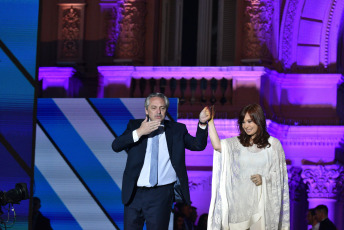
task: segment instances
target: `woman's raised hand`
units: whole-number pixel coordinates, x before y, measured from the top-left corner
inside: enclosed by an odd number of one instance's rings
[[[210,119],[209,122],[213,122],[214,121],[215,113],[215,106],[214,105],[212,106],[207,106],[207,110],[208,110],[210,115]]]

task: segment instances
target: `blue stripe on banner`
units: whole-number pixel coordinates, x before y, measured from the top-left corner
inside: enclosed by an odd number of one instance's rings
[[[80,98],[69,99],[61,98],[55,98],[54,101],[73,127],[96,157],[115,182],[120,189],[122,188],[122,178],[127,158],[127,155],[125,151],[118,153],[114,153],[111,147],[110,147],[115,137],[90,105],[87,100]],[[76,107],[78,108],[78,113],[74,112]]]
[[[135,115],[132,114],[122,102],[120,99],[89,99],[92,103],[97,109],[102,116],[112,129],[118,136],[122,134],[126,129],[129,120],[132,119],[136,119]],[[143,104],[142,106],[142,110],[144,110]],[[141,117],[139,118],[143,118],[145,117]]]
[[[101,164],[91,151],[60,110],[52,99],[39,99],[38,101],[37,118],[41,123],[44,128],[55,142],[71,164],[77,171],[81,177],[102,205],[119,227],[121,227],[119,223],[123,223],[123,206],[121,202],[121,191]],[[76,114],[78,111],[76,107]]]
[[[43,131],[39,125],[36,126],[36,147],[35,164],[37,168],[63,203],[70,213],[84,230],[99,229],[101,225],[101,229],[115,229],[115,227],[101,209],[69,166]],[[54,206],[49,203],[48,205],[50,210],[54,210]],[[53,220],[56,221],[63,221],[65,220]]]
[[[168,113],[170,114],[174,121],[177,121],[178,117],[178,98],[169,98],[170,104],[169,108],[168,109]]]
[[[41,206],[40,210],[44,216],[50,219],[52,228],[55,229],[71,230],[75,230],[82,229],[78,223],[68,210],[60,199],[56,194],[39,170],[35,166],[35,192],[34,196],[40,198],[41,202]]]

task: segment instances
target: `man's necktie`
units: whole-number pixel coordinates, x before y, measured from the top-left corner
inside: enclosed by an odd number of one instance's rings
[[[153,132],[152,143],[151,161],[150,168],[150,173],[149,182],[151,186],[153,186],[157,185],[158,181],[158,163],[159,145],[159,141],[160,127],[159,129]]]

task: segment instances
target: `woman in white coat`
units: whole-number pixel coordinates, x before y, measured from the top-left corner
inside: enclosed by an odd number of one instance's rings
[[[238,125],[240,132],[239,136],[220,140],[217,133],[214,123],[214,109],[211,110],[212,118],[208,123],[209,134],[214,151],[212,187],[212,194],[208,220],[208,230],[242,230],[251,229],[269,230],[290,229],[289,212],[289,195],[288,178],[284,152],[281,144],[279,140],[269,135],[266,129],[266,120],[261,107],[257,104],[251,104],[244,107],[239,114]]]

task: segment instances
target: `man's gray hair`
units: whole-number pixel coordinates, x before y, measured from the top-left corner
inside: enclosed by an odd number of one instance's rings
[[[164,100],[166,105],[166,109],[168,109],[169,105],[169,99],[162,93],[151,93],[145,100],[145,108],[148,109],[149,103],[151,98],[155,97],[159,97],[163,99]]]

